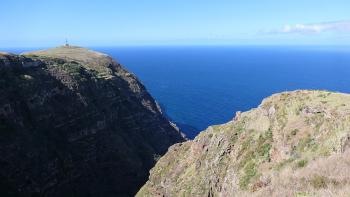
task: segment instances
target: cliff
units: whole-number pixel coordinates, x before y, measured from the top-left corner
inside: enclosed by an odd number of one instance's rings
[[[132,196],[147,180],[149,169],[154,166],[156,160],[167,151],[168,147],[175,143],[184,141],[183,135],[162,115],[156,103],[136,77],[107,55],[81,48],[68,46],[18,55],[0,52],[0,192],[1,196],[85,196]]]
[[[165,155],[160,159],[152,170],[148,181],[138,193],[137,196],[162,196],[166,197],[181,196],[210,197],[223,196],[280,196],[347,196],[350,192],[350,134],[350,95],[324,91],[295,91],[276,94],[264,100],[258,108],[242,113],[238,112],[233,120],[225,124],[212,126],[197,136],[194,140],[173,145]]]

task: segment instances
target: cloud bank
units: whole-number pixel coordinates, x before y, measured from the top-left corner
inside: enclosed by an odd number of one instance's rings
[[[308,34],[315,34],[327,32],[346,33],[350,33],[350,20],[346,20],[348,21],[340,21],[328,22],[309,24],[304,24],[286,25],[282,28],[276,31],[269,32],[272,33],[276,33],[287,34],[291,33]]]

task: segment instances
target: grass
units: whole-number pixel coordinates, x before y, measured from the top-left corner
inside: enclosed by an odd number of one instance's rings
[[[79,64],[71,63],[66,63],[62,65],[62,68],[66,71],[71,74],[78,75],[81,73],[82,69],[82,68]]]
[[[272,146],[271,144],[265,144],[263,145],[262,145],[261,149],[258,150],[259,157],[260,156],[261,156],[267,161],[271,160],[270,159],[270,150]]]
[[[283,105],[281,109],[281,107],[275,107],[278,109],[277,112],[277,121],[280,126],[281,124],[281,129],[282,129],[286,126],[287,120],[287,115],[288,115],[285,107]]]
[[[239,184],[240,188],[245,190],[248,189],[248,185],[250,184],[252,179],[257,176],[257,166],[261,163],[270,161],[270,152],[272,145],[271,146],[273,139],[272,130],[268,129],[265,133],[259,135],[258,140],[254,141],[252,136],[250,136],[242,143],[241,148],[239,153],[243,156],[242,157],[238,165],[238,170],[242,170],[242,174],[240,178]]]
[[[308,162],[307,160],[303,159],[304,160],[300,160],[298,161],[296,166],[299,168],[302,168],[306,166]]]
[[[261,156],[263,157],[265,161],[270,161],[270,152],[272,145],[271,145],[273,141],[273,136],[272,131],[269,127],[268,131],[265,132],[264,136],[259,136],[259,141],[257,149],[258,151],[259,156]]]
[[[252,142],[252,138],[250,137],[248,137],[241,145],[240,149],[238,153],[238,156],[240,156],[244,154],[246,152],[247,152],[248,149]]]
[[[278,163],[274,168],[275,170],[279,171],[280,170],[288,164],[294,161],[294,159],[292,158],[288,158],[290,159],[283,160],[283,161]]]
[[[314,141],[309,134],[307,137],[301,139],[298,144],[296,148],[296,149],[299,153],[303,152],[308,148],[312,146]]]
[[[257,175],[257,171],[255,162],[254,161],[250,161],[244,168],[244,176],[241,177],[239,181],[239,185],[241,189],[247,189],[250,182],[252,178],[256,176]]]
[[[242,121],[237,122],[234,126],[234,130],[238,132],[239,134],[243,132],[245,128],[244,129],[245,123],[245,119],[240,120]]]
[[[269,118],[270,123],[262,124],[256,120],[256,113],[245,113],[238,119],[225,128],[217,126],[213,132],[216,141],[219,134],[225,134],[228,145],[233,145],[231,157],[224,157],[224,160],[214,157],[216,150],[221,150],[221,147],[212,146],[213,150],[209,156],[205,153],[198,159],[207,161],[210,168],[202,168],[201,174],[186,174],[192,177],[186,184],[177,182],[178,191],[191,191],[187,196],[197,194],[201,191],[208,191],[206,177],[216,177],[219,181],[217,186],[226,189],[226,181],[230,181],[231,173],[238,177],[238,183],[237,196],[324,196],[325,192],[330,191],[336,196],[348,196],[350,189],[349,173],[344,173],[349,167],[350,153],[335,154],[334,150],[338,147],[338,137],[349,130],[349,111],[339,111],[343,114],[333,114],[334,107],[348,105],[349,97],[345,96],[333,101],[333,97],[324,99],[325,93],[318,97],[319,92],[312,92],[304,95],[299,95],[276,108],[277,114]],[[305,114],[296,115],[305,107],[316,108],[320,105],[321,101],[325,101],[325,113]],[[280,156],[278,151],[270,161],[272,148],[283,152]],[[282,130],[284,114],[288,125]],[[269,109],[271,102],[267,99],[265,110]],[[285,135],[290,136],[290,141],[286,140]],[[333,119],[325,119],[329,114]],[[275,119],[280,115],[283,116],[279,120]],[[173,171],[167,172],[172,176]],[[175,181],[182,180],[174,177]],[[266,125],[274,129],[267,129]],[[342,192],[347,195],[338,195]],[[325,154],[329,157],[321,157]]]
[[[310,180],[310,184],[316,189],[318,189],[327,188],[327,184],[328,180],[327,177],[318,175],[316,175]]]
[[[62,64],[58,63],[60,62],[55,62],[55,66],[59,66],[64,72],[66,72],[76,80],[80,82],[87,82],[89,77],[99,78],[101,73],[98,72],[94,70],[89,70],[84,67],[79,63],[73,61],[71,62],[66,62]]]
[[[247,150],[244,156],[239,163],[238,167],[241,168],[243,168],[247,163],[255,158],[255,152],[252,150]]]

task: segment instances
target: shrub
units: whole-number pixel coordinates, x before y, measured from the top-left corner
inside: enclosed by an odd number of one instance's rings
[[[293,129],[295,130],[292,130],[291,134],[294,136],[300,131],[297,129]]]
[[[297,166],[298,168],[302,168],[306,166],[308,162],[307,160],[301,160],[297,162]]]
[[[326,188],[327,187],[327,183],[328,181],[327,177],[318,175],[315,175],[310,181],[311,185],[316,189]]]

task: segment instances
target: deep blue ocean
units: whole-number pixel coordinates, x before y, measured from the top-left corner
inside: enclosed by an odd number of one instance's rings
[[[182,128],[190,139],[210,125],[225,123],[233,118],[236,111],[245,111],[258,106],[263,98],[277,92],[301,89],[319,89],[350,93],[350,47],[230,47],[226,46],[190,47],[175,47],[94,47],[93,49],[109,54],[139,78],[153,96],[161,105],[168,117]],[[21,49],[13,50],[15,52],[21,52]]]

